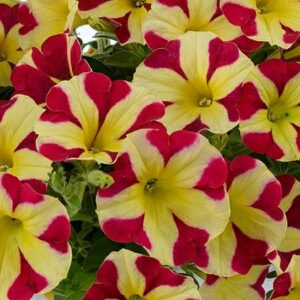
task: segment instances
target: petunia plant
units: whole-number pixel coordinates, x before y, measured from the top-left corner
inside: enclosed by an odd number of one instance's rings
[[[300,300],[300,290],[300,0],[0,0],[0,300],[285,300]]]

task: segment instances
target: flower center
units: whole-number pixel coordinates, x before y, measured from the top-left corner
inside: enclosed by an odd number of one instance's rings
[[[11,217],[7,217],[9,218],[9,222],[14,226],[18,226],[21,225],[22,222],[18,219]]]
[[[143,300],[144,299],[145,300],[145,298],[136,294],[132,295],[127,299],[130,300]]]
[[[100,152],[100,150],[98,148],[94,147],[90,147],[88,151],[92,154],[96,154]]]
[[[281,120],[289,116],[289,113],[288,112],[280,113],[276,113],[269,109],[267,115],[268,120],[272,122],[277,122],[275,121]]]
[[[7,58],[7,56],[3,53],[0,52],[0,62],[5,61]]]
[[[22,221],[18,219],[11,216],[6,215],[1,218],[1,223],[6,229],[9,233],[14,234],[22,227]]]
[[[146,0],[133,0],[134,4],[135,7],[139,8],[143,7],[146,2]]]
[[[198,106],[201,107],[208,107],[212,105],[213,101],[211,98],[206,97],[202,97],[198,102]]]
[[[10,168],[8,165],[4,164],[5,165],[0,165],[0,173],[6,173]]]
[[[267,0],[258,0],[256,3],[257,9],[260,14],[264,14],[270,12],[271,7],[270,6],[271,3]]]
[[[289,117],[289,113],[287,108],[283,99],[278,99],[278,100],[271,104],[268,109],[267,116],[268,120],[272,122],[274,122],[285,119],[285,118]]]
[[[144,188],[144,190],[151,193],[152,192],[155,190],[158,180],[159,179],[153,178],[152,178],[148,180]]]
[[[267,8],[263,5],[258,5],[257,7],[260,14],[263,14],[267,12]]]

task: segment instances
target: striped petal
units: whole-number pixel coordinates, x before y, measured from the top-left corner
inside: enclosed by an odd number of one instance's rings
[[[288,49],[298,38],[300,30],[300,3],[296,0],[284,0],[274,1],[270,0],[262,1],[253,1],[249,0],[245,1],[235,0],[221,0],[221,8],[224,14],[232,24],[240,27],[244,34],[254,40],[268,42],[272,45],[276,45],[282,48]]]
[[[32,179],[44,181],[48,179],[48,175],[51,171],[51,162],[35,150],[35,138],[33,130],[35,124],[42,112],[42,108],[35,104],[33,100],[26,96],[18,95],[8,102],[0,106],[1,117],[0,124],[0,158],[1,172],[7,172],[16,176],[23,180],[28,180]]]
[[[238,122],[239,118],[236,109],[236,104],[239,99],[241,90],[241,84],[252,68],[252,63],[238,49],[234,44],[223,42],[210,33],[196,32],[188,32],[176,40],[169,42],[164,49],[159,49],[155,51],[138,67],[134,77],[134,82],[145,87],[158,98],[168,103],[165,116],[161,120],[170,132],[184,128],[199,119],[214,133],[224,133],[233,128]],[[176,116],[181,116],[178,122]]]
[[[39,194],[27,184],[21,184],[18,179],[10,175],[6,174],[1,176],[0,181],[0,222],[3,233],[1,236],[0,256],[1,260],[0,271],[1,288],[0,293],[1,299],[7,299],[16,300],[20,299],[29,300],[35,293],[45,293],[50,291],[57,286],[60,281],[66,277],[71,261],[71,250],[67,243],[70,236],[70,226],[68,216],[64,207],[57,199]]]
[[[218,12],[218,0],[208,1],[200,1],[186,0],[178,2],[159,0],[154,2],[152,6],[144,26],[144,35],[148,45],[153,49],[159,48],[165,46],[167,42],[178,38],[186,32],[189,31],[207,31],[215,34],[224,41],[232,41],[242,36],[243,34],[239,28],[230,24],[225,17]]]
[[[281,199],[281,187],[279,183],[263,163],[250,157],[244,156],[240,156],[233,160],[229,166],[229,177],[227,181],[227,187],[231,209],[230,222],[224,232],[208,244],[207,249],[209,260],[208,266],[202,268],[206,273],[213,274],[224,277],[232,276],[238,273],[245,275],[254,264],[260,263],[265,259],[266,255],[276,249],[280,244],[284,237],[286,230],[286,219],[282,211],[279,207]]]
[[[245,275],[237,275],[232,277],[226,278],[222,278],[212,275],[208,275],[204,283],[200,288],[200,294],[202,300],[213,300],[217,299],[228,300],[242,300],[246,299],[257,300],[265,300],[265,291],[262,285],[266,277],[267,273],[267,267],[263,266],[253,266],[249,272]]]
[[[31,0],[27,3],[21,3],[19,10],[19,18],[22,26],[19,31],[20,35],[20,41],[21,47],[25,50],[35,47],[39,47],[45,40],[51,36],[69,31],[71,31],[78,4],[76,0],[59,0],[55,2],[47,0]]]
[[[284,62],[280,60],[269,60],[255,68],[247,80],[243,88],[243,96],[239,104],[239,110],[241,119],[240,128],[242,137],[247,146],[258,153],[265,154],[274,159],[284,161],[299,160],[300,141],[299,136],[299,117],[300,111],[298,108],[300,99],[297,96],[300,77],[300,64]]]
[[[60,81],[71,79],[74,75],[78,75],[82,73],[91,71],[90,67],[84,59],[82,59],[82,52],[80,44],[75,37],[68,37],[67,34],[58,34],[60,35],[51,36],[42,44],[41,49],[34,48],[27,52],[26,54],[19,63],[13,70],[12,75],[12,82],[17,93],[24,94],[30,96],[38,103],[44,103],[47,94],[52,86],[53,86]]]
[[[97,198],[97,212],[102,229],[108,237],[115,241],[124,242],[133,241],[142,245],[155,257],[159,258],[162,263],[180,265],[189,261],[200,262],[205,259],[199,251],[208,241],[222,232],[228,222],[229,212],[228,200],[223,185],[227,177],[226,165],[222,157],[208,142],[205,138],[198,134],[186,131],[180,131],[168,136],[164,130],[148,130],[137,131],[128,135],[125,141],[122,154],[116,162],[115,169],[112,175],[116,181],[112,186],[104,190],[99,190]]]
[[[68,159],[96,160],[99,163],[112,163],[112,159],[108,152],[120,152],[122,145],[122,139],[129,130],[134,130],[147,124],[163,115],[164,111],[163,105],[157,101],[144,90],[141,88],[137,88],[123,81],[119,81],[111,82],[109,78],[102,74],[90,72],[76,76],[68,81],[63,81],[59,83],[51,89],[47,96],[47,109],[36,124],[35,130],[38,135],[37,144],[40,152],[52,160],[57,161]]]
[[[160,264],[156,259],[131,252],[127,250],[122,250],[118,252],[112,252],[105,260],[100,267],[97,274],[97,281],[88,291],[83,300],[118,299],[159,299],[182,300],[201,300],[196,286],[192,279],[175,273]]]

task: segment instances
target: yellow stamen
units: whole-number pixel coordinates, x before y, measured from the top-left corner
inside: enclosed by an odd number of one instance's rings
[[[154,191],[155,188],[157,183],[158,179],[154,178],[152,178],[148,180],[144,188],[146,191],[150,192]]]
[[[213,100],[209,98],[205,97],[202,97],[198,102],[198,106],[201,107],[208,107],[212,105]]]

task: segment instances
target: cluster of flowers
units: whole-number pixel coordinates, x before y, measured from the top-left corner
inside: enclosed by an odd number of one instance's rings
[[[300,183],[291,175],[274,176],[262,162],[250,156],[239,156],[227,162],[200,132],[207,130],[214,134],[224,134],[239,125],[243,142],[255,152],[280,161],[288,162],[300,159],[300,65],[297,61],[297,41],[300,35],[300,2],[296,0],[180,0],[60,0],[52,1],[32,0],[20,3],[12,0],[0,0],[0,86],[14,86],[15,93],[11,99],[0,103],[0,299],[27,300],[37,293],[50,292],[67,274],[71,261],[69,217],[61,201],[46,194],[48,177],[53,162],[76,160],[93,160],[100,164],[114,164],[113,184],[105,189],[99,189],[96,199],[100,227],[111,240],[123,243],[134,242],[144,247],[151,256],[144,256],[125,250],[110,254],[99,269],[96,283],[86,292],[85,300],[108,299],[172,299],[176,300],[265,299],[265,292],[262,286],[271,263],[276,267],[278,276],[275,280],[272,299],[300,299]],[[113,81],[104,74],[93,72],[82,56],[81,45],[71,33],[76,26],[86,23],[88,18],[100,18],[114,25],[117,37],[122,44],[132,42],[147,43],[152,52],[137,69],[132,83],[121,80]],[[261,46],[263,41],[284,49],[294,49],[254,66],[249,57],[250,53]],[[191,278],[181,275],[162,265],[179,266],[193,262],[206,276],[199,289]]]

